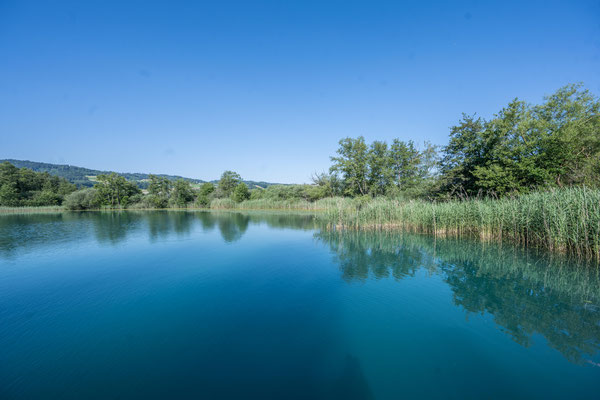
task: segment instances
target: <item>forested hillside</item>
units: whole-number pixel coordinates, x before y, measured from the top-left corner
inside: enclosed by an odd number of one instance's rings
[[[51,175],[63,178],[80,187],[93,187],[97,181],[96,177],[100,175],[109,175],[115,171],[103,171],[63,164],[44,163],[25,160],[5,159],[0,159],[0,163],[4,162],[8,162],[18,168],[27,168],[37,172],[46,172]],[[123,177],[127,180],[136,183],[139,188],[146,189],[149,184],[150,174],[146,173],[122,173],[116,172],[116,174]],[[182,179],[192,184],[200,184],[206,182],[202,180],[173,175],[161,174],[155,175],[173,181],[178,179]],[[251,188],[255,188],[258,186],[265,188],[274,184],[269,182],[259,181],[243,181]],[[218,179],[211,182],[216,183]]]
[[[107,175],[114,171],[102,171],[69,165],[46,163],[23,160],[6,159],[0,161],[0,163],[7,161],[18,168],[27,168],[37,172],[46,172],[51,175],[61,177],[78,186],[91,187],[96,183],[95,177],[99,175]],[[116,173],[129,181],[133,181],[141,188],[147,187],[147,181],[150,175],[146,173],[120,173]],[[192,183],[201,183],[205,181],[197,179],[186,178],[178,176],[161,174],[157,176],[165,177],[170,180],[183,179]]]

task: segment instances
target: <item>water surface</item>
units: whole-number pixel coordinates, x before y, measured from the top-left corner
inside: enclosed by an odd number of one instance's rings
[[[264,399],[541,398],[597,399],[600,387],[600,276],[597,268],[561,258],[503,246],[396,233],[334,232],[322,230],[310,215],[259,213],[163,212],[87,213],[0,216],[0,399],[60,398],[65,399],[151,398]]]

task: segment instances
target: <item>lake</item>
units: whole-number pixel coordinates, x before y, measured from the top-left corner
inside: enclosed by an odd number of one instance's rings
[[[310,214],[214,212],[129,212],[0,215],[0,398],[5,399],[166,399],[253,399],[552,398],[589,399],[600,398],[600,274],[597,266],[510,246],[399,233],[325,231]]]

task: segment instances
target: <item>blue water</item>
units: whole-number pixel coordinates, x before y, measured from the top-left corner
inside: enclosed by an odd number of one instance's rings
[[[0,399],[256,399],[547,398],[600,399],[600,274],[597,267],[560,257],[498,245],[396,233],[332,232],[321,229],[310,215],[256,213],[154,212],[88,213],[0,216]]]

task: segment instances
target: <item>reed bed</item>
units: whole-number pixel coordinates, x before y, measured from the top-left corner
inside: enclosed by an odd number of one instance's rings
[[[35,206],[13,207],[8,207],[0,206],[0,214],[20,214],[43,213],[58,213],[64,211],[64,208],[61,206]]]
[[[302,199],[280,200],[267,199],[247,200],[240,203],[237,203],[229,199],[216,199],[211,202],[210,208],[220,210],[227,209],[250,210],[279,210],[302,211],[323,211],[337,206],[338,201],[345,199],[329,198],[325,198],[314,202],[310,202]]]
[[[382,198],[366,202],[362,201],[351,201],[340,199],[335,206],[326,208],[320,217],[331,227],[349,229],[400,229],[437,235],[468,236],[476,236],[484,240],[510,241],[522,245],[543,247],[553,251],[568,252],[600,259],[600,190],[581,188],[569,188],[552,191],[537,192],[513,198],[454,201],[440,203],[420,201],[404,202]]]

